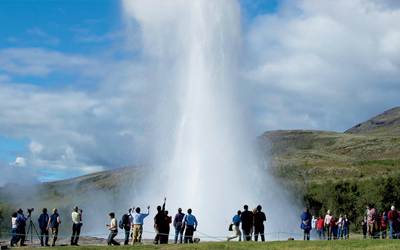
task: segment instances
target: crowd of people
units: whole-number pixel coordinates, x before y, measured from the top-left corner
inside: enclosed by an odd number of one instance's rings
[[[115,212],[108,213],[111,220],[110,224],[106,224],[110,232],[109,236],[107,241],[108,245],[121,245],[113,239],[118,235],[118,227],[125,231],[124,245],[129,244],[129,238],[132,238],[131,244],[141,243],[142,239],[143,225],[144,220],[150,213],[150,206],[147,207],[147,213],[141,213],[141,208],[132,206],[128,211],[128,213],[123,215],[119,223],[115,217]],[[39,216],[38,221],[40,232],[39,237],[41,246],[54,246],[58,236],[58,229],[61,222],[60,216],[56,208],[54,208],[51,215],[48,215],[46,207],[42,209],[43,213]],[[175,216],[173,223],[175,230],[175,234],[174,243],[177,243],[179,238],[179,243],[193,243],[193,235],[196,230],[198,223],[190,208],[187,210],[187,214],[182,213],[182,209],[178,207],[178,212]],[[165,197],[163,205],[157,207],[157,213],[154,218],[154,229],[156,233],[153,244],[167,244],[170,231],[170,225],[172,222],[172,218],[165,209],[166,201]],[[12,229],[11,248],[15,245],[25,246],[27,221],[31,216],[31,210],[28,210],[27,216],[25,216],[21,207],[18,211],[13,213],[11,221]],[[82,225],[82,210],[75,206],[71,215],[72,223],[72,228],[71,245],[78,246],[79,237]],[[49,244],[49,231],[51,235],[51,243]]]
[[[154,229],[155,233],[154,244],[167,244],[170,232],[170,224],[172,223],[175,230],[174,243],[193,243],[193,235],[199,223],[189,207],[186,214],[182,213],[182,209],[178,207],[178,211],[173,220],[165,208],[166,204],[166,198],[164,198],[162,206],[157,206],[157,213],[154,217]],[[301,216],[301,222],[300,227],[303,231],[303,240],[310,240],[310,236],[313,235],[321,240],[349,239],[349,227],[351,224],[347,214],[340,214],[337,219],[329,209],[324,217],[320,216],[312,216],[307,206]],[[387,230],[391,239],[400,239],[400,211],[397,211],[393,205],[388,213],[384,212],[380,216],[375,209],[368,202],[364,216],[362,226],[364,238],[380,238],[384,239],[388,237]],[[251,241],[254,236],[254,241],[258,241],[260,235],[261,241],[265,241],[264,230],[264,223],[266,219],[265,213],[261,211],[262,208],[260,204],[250,212],[248,206],[244,204],[244,211],[238,211],[233,218],[229,230],[235,233],[227,238],[228,242],[236,237],[238,240]],[[108,239],[108,245],[121,245],[113,239],[118,235],[118,227],[125,231],[124,245],[129,244],[129,238],[132,237],[131,244],[141,243],[143,230],[144,220],[150,213],[150,206],[147,206],[147,210],[144,214],[139,207],[132,206],[122,217],[119,224],[113,212],[109,214],[111,220],[110,224],[106,224],[110,232]],[[60,215],[55,207],[50,216],[47,212],[47,208],[43,208],[42,213],[38,219],[40,234],[40,246],[55,246],[58,235],[58,229],[61,222]],[[11,246],[18,244],[25,246],[26,231],[25,228],[33,210],[29,210],[26,217],[21,207],[17,212],[12,213],[12,231]],[[71,214],[72,223],[72,228],[71,245],[77,246],[82,225],[82,210],[75,206]],[[49,245],[49,233],[51,236],[51,241]]]
[[[317,237],[317,233],[320,240],[324,240],[349,239],[349,227],[351,224],[347,214],[340,214],[338,218],[332,215],[331,210],[328,210],[325,217],[319,216],[318,219],[311,215],[308,208],[306,206],[305,210],[301,216],[301,223],[300,227],[303,231],[303,240],[310,240],[310,235],[313,234]],[[362,222],[361,222],[363,234],[363,238],[377,239],[381,238],[384,239],[388,238],[388,230],[389,232],[389,239],[400,239],[400,211],[396,211],[395,206],[392,206],[390,211],[388,213],[384,212],[380,216],[377,212],[376,209],[371,206],[371,204],[367,203]]]
[[[240,223],[242,224],[243,238],[244,241],[250,241],[254,234],[254,241],[258,241],[258,236],[261,235],[261,241],[265,241],[264,230],[264,222],[266,219],[265,213],[261,211],[262,209],[261,205],[259,205],[251,211],[248,210],[248,205],[244,205],[244,212],[238,210],[237,215],[234,216],[232,220],[232,226],[229,228],[235,233],[228,237],[227,241],[238,237],[238,240],[241,241],[242,237],[242,233],[239,228],[240,228]]]

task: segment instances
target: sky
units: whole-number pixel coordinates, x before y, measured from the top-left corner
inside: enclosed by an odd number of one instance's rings
[[[1,171],[0,186],[10,181],[25,184],[58,180],[109,169],[131,165],[144,164],[148,161],[148,142],[146,138],[150,124],[144,107],[149,101],[143,83],[144,74],[149,68],[150,61],[144,56],[139,23],[127,19],[120,1],[0,1],[0,167]],[[314,1],[256,1],[244,0],[240,2],[242,10],[242,47],[239,69],[243,90],[251,98],[250,107],[254,126],[251,134],[255,137],[268,130],[287,129],[308,129],[340,132],[394,107],[399,106],[400,52],[400,1]]]

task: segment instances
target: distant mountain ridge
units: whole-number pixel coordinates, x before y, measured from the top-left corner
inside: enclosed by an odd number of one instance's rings
[[[400,107],[396,107],[386,111],[379,115],[372,118],[367,121],[360,123],[353,127],[345,131],[344,133],[356,134],[367,133],[384,133],[388,134],[395,133],[400,133]]]

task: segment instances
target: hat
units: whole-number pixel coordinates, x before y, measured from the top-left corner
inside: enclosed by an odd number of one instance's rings
[[[327,214],[330,214],[331,212],[331,210],[329,210],[328,209]]]
[[[391,210],[395,210],[395,206],[391,206]]]

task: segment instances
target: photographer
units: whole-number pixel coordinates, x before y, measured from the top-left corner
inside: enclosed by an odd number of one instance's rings
[[[58,228],[60,223],[61,225],[61,221],[58,213],[56,208],[54,208],[48,222],[47,229],[48,231],[50,227],[51,229],[51,235],[52,237],[51,242],[51,246],[55,246],[55,243],[57,239],[58,233]]]
[[[27,246],[24,244],[26,235],[25,228],[27,219],[32,215],[28,209],[28,216],[26,217],[24,216],[23,211],[21,208],[17,211],[18,213],[16,221],[18,235],[17,239],[15,243],[17,243],[20,239],[20,246]]]
[[[82,210],[79,210],[79,214],[78,212],[78,208],[79,207],[75,206],[71,215],[73,223],[72,228],[71,246],[74,245],[79,246],[78,243],[80,232],[82,224],[81,222],[82,220]]]
[[[43,208],[43,212],[40,216],[38,220],[39,225],[40,229],[40,242],[41,246],[50,246],[48,245],[49,237],[49,233],[47,227],[48,222],[49,220],[49,216],[47,213],[47,209],[45,208]],[[43,242],[43,238],[45,235],[45,245]]]

